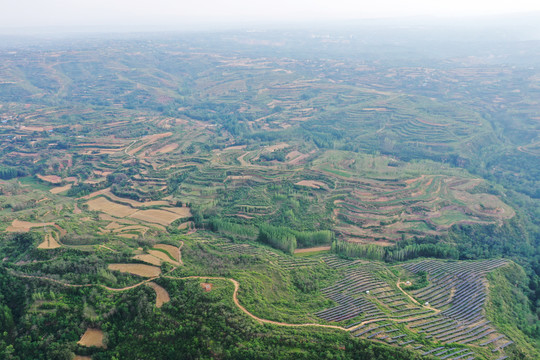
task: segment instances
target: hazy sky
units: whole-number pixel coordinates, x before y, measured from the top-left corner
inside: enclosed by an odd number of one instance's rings
[[[536,11],[540,11],[540,0],[357,0],[173,0],[0,0],[0,28],[59,26],[140,26],[184,26],[188,23],[210,24],[215,23],[294,21],[321,20],[415,16],[421,15],[436,16],[474,16]]]

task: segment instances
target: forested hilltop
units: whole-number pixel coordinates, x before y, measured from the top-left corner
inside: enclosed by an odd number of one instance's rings
[[[471,37],[462,41],[434,32],[428,37],[408,28],[398,38],[376,27],[344,28],[330,30],[236,31],[218,33],[152,34],[6,39],[0,47],[0,359],[485,359],[540,359],[540,86],[540,42]]]

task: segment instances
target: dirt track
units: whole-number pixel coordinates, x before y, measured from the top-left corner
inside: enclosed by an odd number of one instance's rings
[[[240,285],[238,281],[231,278],[206,276],[198,276],[176,277],[168,275],[161,275],[162,277],[174,280],[202,279],[223,280],[231,282],[234,286],[233,299],[234,304],[244,313],[261,324],[265,323],[279,326],[294,327],[318,327],[335,329],[350,332],[363,325],[383,320],[400,322],[404,319],[381,318],[368,320],[360,323],[353,327],[347,328],[341,326],[312,323],[294,324],[281,322],[260,318],[250,312],[238,302],[238,292]],[[122,288],[113,288],[98,284],[86,284],[82,285],[68,284],[51,278],[19,274],[11,271],[13,275],[20,277],[40,279],[57,283],[63,286],[70,287],[77,287],[98,286],[108,290],[117,292],[129,290],[149,283],[159,277],[153,277],[133,285]],[[419,304],[417,301],[399,287],[399,281],[396,286],[414,302]],[[425,307],[436,312],[440,312],[440,310],[429,307]],[[174,268],[170,271],[173,271],[177,268]]]

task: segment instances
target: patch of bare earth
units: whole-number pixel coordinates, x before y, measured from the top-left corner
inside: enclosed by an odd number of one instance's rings
[[[135,219],[141,220],[146,222],[159,224],[165,226],[180,218],[185,217],[174,212],[167,211],[163,210],[153,209],[147,210],[140,210],[136,211],[128,216]],[[186,208],[188,213],[189,209]],[[183,213],[187,213],[184,210]]]
[[[114,270],[128,273],[144,277],[156,277],[160,275],[161,271],[159,267],[149,265],[139,264],[109,264],[109,270]]]
[[[87,328],[86,332],[85,332],[81,338],[78,343],[79,344],[83,346],[89,347],[93,346],[97,347],[106,348],[106,347],[103,342],[104,336],[103,331],[99,329]]]
[[[181,264],[177,261],[173,260],[166,254],[161,251],[157,250],[148,250],[148,253],[153,256],[161,260],[162,261],[170,263],[177,266]]]
[[[166,251],[177,261],[181,260],[180,259],[180,251],[178,247],[166,244],[156,244],[153,248],[165,250]]]
[[[289,147],[289,144],[285,143],[281,143],[279,144],[273,145],[265,147],[265,150],[269,152],[274,152],[274,151],[283,149]]]
[[[297,249],[293,252],[296,253],[305,253],[323,251],[327,251],[331,249],[331,246],[322,246],[320,247],[315,247],[309,248]]]
[[[104,197],[99,197],[88,201],[88,206],[90,211],[98,211],[106,213],[110,215],[121,217],[126,217],[131,215],[139,211],[128,206],[116,203],[113,202]]]
[[[309,180],[302,180],[294,184],[297,185],[310,187],[315,189],[326,188],[326,184],[322,182]]]
[[[202,283],[200,284],[204,291],[207,292],[208,292],[212,290],[213,284],[209,283]]]
[[[174,151],[177,147],[178,149],[178,145],[177,143],[173,143],[164,146],[157,150],[154,154],[165,154]]]
[[[246,145],[237,145],[235,146],[231,146],[223,149],[223,151],[227,151],[240,150],[244,149],[248,146]]]
[[[71,189],[72,185],[73,184],[67,184],[67,185],[59,187],[56,187],[49,190],[52,194],[58,194],[60,193],[68,190]]]
[[[58,184],[62,182],[62,178],[56,175],[40,175],[38,174],[37,176],[40,180],[51,183],[52,184]]]
[[[45,223],[33,223],[25,221],[21,221],[16,219],[14,220],[13,220],[11,225],[7,227],[6,231],[9,232],[27,232],[31,230],[29,229],[36,227],[55,226],[55,224],[51,222]]]
[[[147,285],[151,287],[155,290],[156,294],[156,306],[157,308],[161,308],[163,304],[167,303],[170,301],[170,297],[167,291],[162,287],[152,282],[148,282]]]
[[[61,247],[61,246],[54,237],[53,233],[46,233],[44,241],[40,244],[38,245],[38,249],[53,249]]]
[[[133,259],[136,259],[147,263],[153,265],[160,266],[162,262],[160,259],[150,254],[138,254],[133,257]]]

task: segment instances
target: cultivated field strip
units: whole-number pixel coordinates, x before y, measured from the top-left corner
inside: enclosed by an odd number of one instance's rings
[[[284,269],[290,269],[302,267],[307,267],[316,265],[320,263],[319,259],[297,257],[285,256],[276,252],[267,249],[254,246],[250,244],[226,242],[218,242],[211,245],[213,245],[221,250],[229,253],[233,253],[249,255],[258,255],[256,254],[264,255],[269,258],[271,262]]]

